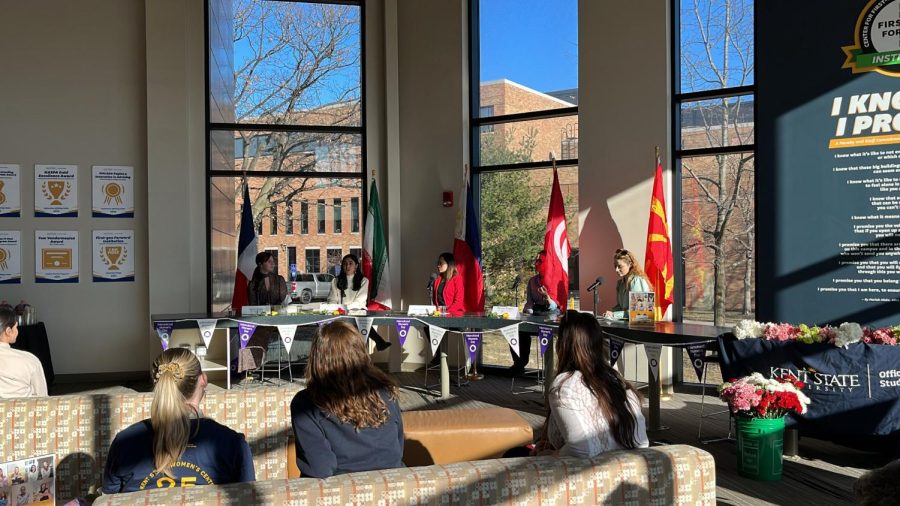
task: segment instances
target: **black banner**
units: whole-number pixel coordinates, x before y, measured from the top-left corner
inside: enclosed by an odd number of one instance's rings
[[[787,321],[814,324],[850,322],[880,326],[900,323],[900,78],[900,0],[759,0],[756,4],[756,39],[757,231],[757,319],[761,321]]]
[[[768,378],[789,375],[806,383],[805,394],[812,400],[806,415],[788,417],[787,423],[800,429],[804,434],[826,436],[890,435],[900,430],[900,347],[856,343],[845,349],[828,344],[809,344],[751,339],[739,340],[730,337],[719,339],[720,364],[725,381],[758,372]]]

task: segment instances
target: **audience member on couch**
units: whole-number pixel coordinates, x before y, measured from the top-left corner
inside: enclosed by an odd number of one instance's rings
[[[40,396],[46,397],[48,393],[46,381],[41,363],[37,357],[28,352],[11,348],[10,344],[17,342],[18,332],[15,311],[8,307],[0,307],[0,398],[10,398]]]
[[[601,327],[592,315],[569,310],[561,320],[556,348],[558,360],[557,374],[549,391],[549,412],[542,435],[534,451],[539,454],[554,453],[562,456],[593,457],[604,452],[621,449],[631,449],[649,446],[640,398],[634,389],[603,357]]]
[[[134,424],[117,434],[110,447],[103,480],[103,493],[128,492],[147,489],[254,481],[255,475],[250,448],[243,435],[210,419],[201,417],[200,407],[208,382],[197,358],[191,351],[183,348],[172,348],[163,352],[154,362],[152,372],[155,383],[150,410],[151,418]]]
[[[297,463],[303,477],[321,478],[352,472],[403,467],[402,459],[404,438],[402,420],[397,397],[397,384],[393,379],[372,364],[363,343],[362,336],[354,326],[345,322],[335,322],[321,326],[313,340],[306,370],[306,389],[299,392],[291,403],[292,424],[296,441]]]

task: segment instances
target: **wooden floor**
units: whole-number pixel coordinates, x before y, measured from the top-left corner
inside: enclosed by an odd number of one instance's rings
[[[717,462],[717,500],[721,505],[753,505],[774,504],[823,506],[853,503],[852,486],[857,477],[869,469],[880,467],[889,461],[889,455],[863,451],[809,438],[801,438],[799,457],[785,457],[783,479],[778,482],[758,482],[738,476],[736,468],[736,447],[733,441],[699,444],[697,435],[700,395],[677,393],[662,402],[661,420],[668,429],[649,433],[652,444],[687,444],[700,447],[712,454]],[[425,388],[424,374],[420,372],[395,374],[402,386],[400,400],[402,410],[459,409],[482,406],[501,406],[517,410],[539,434],[545,411],[542,390],[534,381],[516,380],[517,392],[512,394],[510,378],[492,376],[460,386],[451,386],[451,399],[441,400],[436,398],[437,392]],[[727,415],[709,419],[704,422],[704,436],[726,435],[727,431]],[[73,385],[57,385],[52,393],[56,395],[87,390]],[[149,383],[132,383],[124,386],[140,391],[149,389]],[[265,388],[257,382],[240,388]],[[87,385],[88,388],[110,387],[112,385]],[[436,377],[431,375],[428,383],[436,382]],[[713,403],[722,406],[716,399]]]

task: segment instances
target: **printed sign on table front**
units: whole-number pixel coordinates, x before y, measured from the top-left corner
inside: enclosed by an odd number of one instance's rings
[[[133,167],[127,166],[92,166],[92,217],[134,217],[133,187]]]
[[[121,282],[134,281],[135,272],[133,230],[105,230],[93,232],[93,282]]]
[[[35,277],[37,283],[77,283],[79,279],[78,260],[78,231],[35,231]]]
[[[77,190],[77,165],[35,165],[35,207],[34,212],[36,217],[78,217]]]
[[[20,217],[21,213],[20,188],[20,172],[19,165],[15,164],[0,164],[0,217]]]
[[[21,252],[20,231],[0,231],[0,284],[21,284]]]

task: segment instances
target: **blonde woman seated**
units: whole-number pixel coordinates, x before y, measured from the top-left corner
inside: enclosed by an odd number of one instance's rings
[[[606,318],[627,319],[629,304],[629,292],[648,292],[652,291],[649,281],[639,262],[630,251],[622,249],[617,249],[614,256],[614,267],[619,278],[616,285],[617,303],[611,310],[605,313]]]
[[[402,418],[397,400],[397,385],[394,380],[371,363],[358,330],[348,322],[334,322],[320,327],[313,341],[306,370],[307,387],[295,396],[291,404],[291,414],[297,454],[297,464],[303,476],[321,478],[352,472],[403,467],[402,459],[404,438]]]
[[[134,424],[117,434],[110,447],[103,480],[103,493],[117,493],[149,489],[255,481],[255,474],[249,446],[242,434],[201,415],[200,407],[208,382],[206,374],[202,372],[197,357],[189,350],[182,348],[172,348],[163,352],[153,364],[152,373],[155,383],[150,411],[150,418]]]
[[[613,450],[649,447],[640,398],[631,385],[603,359],[601,330],[596,318],[589,314],[569,310],[561,320],[556,348],[558,358],[557,373],[549,392],[549,412],[541,438],[535,449],[535,453],[588,458]]]

